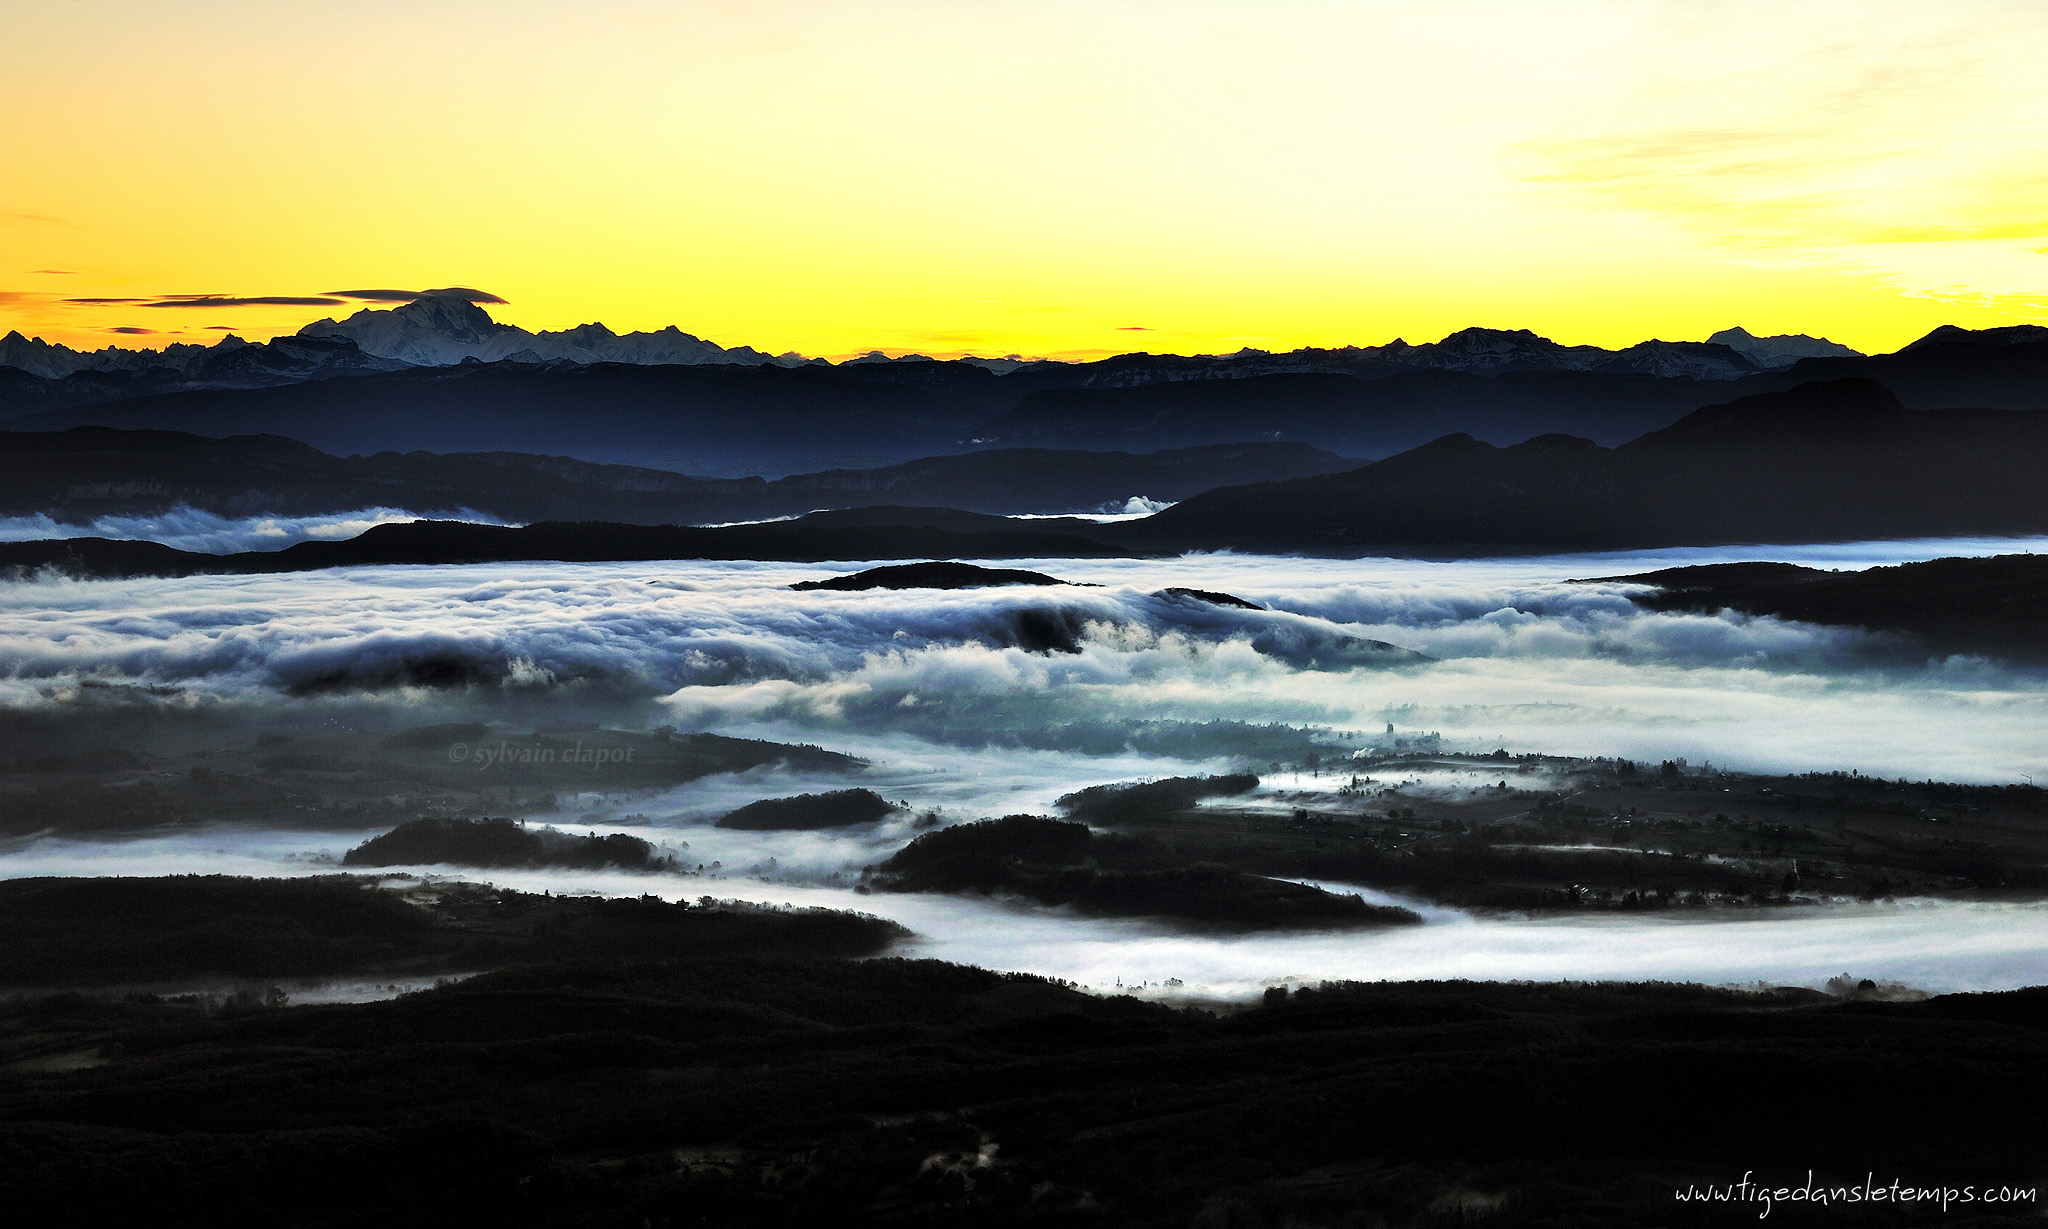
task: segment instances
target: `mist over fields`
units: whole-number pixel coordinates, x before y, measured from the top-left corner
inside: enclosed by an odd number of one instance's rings
[[[1206,996],[1246,1000],[1273,983],[1313,984],[1324,979],[1648,980],[1819,985],[1846,972],[1931,992],[1984,991],[2038,984],[2048,977],[2048,905],[1912,899],[1730,917],[1616,915],[1529,917],[1477,915],[1347,885],[1328,886],[1423,910],[1426,925],[1368,933],[1310,931],[1235,937],[1189,933],[1151,922],[1079,917],[1068,911],[954,896],[855,894],[846,874],[838,884],[820,882],[816,871],[878,858],[911,834],[906,828],[859,835],[726,833],[653,808],[656,822],[622,826],[592,820],[593,831],[637,831],[692,859],[721,860],[737,874],[683,878],[612,871],[399,869],[431,877],[480,879],[521,891],[688,900],[702,896],[854,910],[901,922],[919,935],[902,953],[1060,978],[1106,992],[1128,987],[1164,999]],[[215,831],[110,843],[45,839],[0,849],[0,875],[218,874],[285,876],[333,873],[340,853],[362,835]],[[357,987],[353,997],[379,997],[376,987]]]

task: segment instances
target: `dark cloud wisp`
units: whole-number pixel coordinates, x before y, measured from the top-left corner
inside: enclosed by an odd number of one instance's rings
[[[329,306],[344,303],[341,299],[319,296],[237,296],[216,295],[177,295],[141,302],[140,306],[155,308],[225,308],[250,306]]]
[[[393,289],[364,289],[331,291],[326,293],[338,298],[372,302],[410,302],[425,298],[456,299],[473,303],[503,304],[508,301],[499,296],[473,288],[459,287],[449,287],[416,291]]]
[[[242,295],[218,293],[183,293],[148,296],[97,296],[64,298],[61,303],[80,306],[102,306],[125,305],[159,309],[174,308],[218,309],[257,306],[297,306],[320,307],[344,306],[352,302],[407,303],[425,299],[448,299],[474,303],[504,304],[508,301],[494,294],[469,287],[446,287],[414,291],[399,289],[364,289],[333,291],[318,295]]]

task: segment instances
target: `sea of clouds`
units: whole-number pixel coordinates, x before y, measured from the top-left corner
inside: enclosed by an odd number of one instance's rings
[[[1622,584],[1572,582],[1691,562],[1764,557],[1851,567],[1945,554],[2010,552],[2042,543],[1987,540],[1442,562],[1199,556],[1168,560],[1014,560],[1080,584],[950,591],[793,592],[789,585],[862,566],[767,563],[530,564],[361,568],[286,575],[99,581],[44,579],[0,585],[0,712],[53,715],[119,697],[173,711],[260,713],[267,723],[317,723],[343,707],[393,726],[471,716],[516,721],[568,709],[841,746],[860,741],[884,759],[931,747],[1015,743],[1005,732],[1062,730],[1160,721],[1286,723],[1352,730],[1438,731],[1455,747],[1693,760],[1756,770],[1851,769],[1883,775],[1997,781],[2048,775],[2048,754],[2037,734],[2048,714],[2048,674],[1973,658],[1925,659],[1892,637],[1739,615],[1644,612]],[[1171,585],[1232,593],[1269,608],[1252,611],[1159,595]],[[1041,651],[1049,629],[1075,651]]]
[[[1019,742],[1005,733],[1176,720],[1309,724],[1339,730],[1439,731],[1453,747],[1703,761],[1745,770],[1857,769],[1866,773],[2000,782],[2048,774],[2048,673],[1977,659],[1927,659],[1888,637],[1745,616],[1643,612],[1620,583],[1572,583],[1680,564],[1770,558],[1845,569],[1948,555],[2040,550],[2043,541],[1984,540],[1719,549],[1451,562],[1198,556],[1169,560],[1012,560],[1080,584],[957,591],[794,592],[789,586],[863,564],[699,563],[358,568],[290,575],[106,581],[42,578],[0,585],[0,717],[23,729],[72,723],[95,738],[143,723],[188,730],[388,728],[467,718],[531,724],[563,715],[817,743],[870,761],[854,778],[767,767],[664,790],[564,793],[560,815],[537,817],[571,831],[630,832],[657,843],[699,876],[539,870],[488,874],[504,887],[816,904],[884,914],[918,932],[913,953],[1056,976],[1093,986],[1241,998],[1277,981],[1334,978],[1642,978],[1819,985],[1842,972],[1936,990],[1986,989],[2048,982],[2048,905],[1914,901],[1688,917],[1500,918],[1425,907],[1424,927],[1225,939],[993,901],[855,893],[860,871],[915,837],[927,810],[947,821],[1051,809],[1055,797],[1084,785],[1230,767],[1226,760],[1174,761],[1130,747]],[[0,846],[0,874],[330,873],[366,833],[243,827],[106,839],[44,836]],[[750,800],[859,784],[912,807],[881,824],[815,833],[717,830],[715,818]],[[1267,607],[1256,612],[1159,595],[1171,585],[1231,593]],[[1272,779],[1252,801],[1283,805],[1300,780]],[[1028,647],[1048,625],[1071,637],[1072,653]]]

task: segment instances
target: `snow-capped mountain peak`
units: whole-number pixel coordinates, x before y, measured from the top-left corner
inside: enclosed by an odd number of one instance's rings
[[[1732,348],[1759,368],[1769,370],[1791,366],[1801,358],[1814,357],[1856,357],[1860,352],[1830,340],[1804,335],[1781,335],[1759,337],[1738,326],[1715,333],[1707,341]]]
[[[433,296],[416,299],[394,309],[361,309],[343,320],[323,319],[300,328],[299,336],[346,338],[370,354],[416,365],[436,366],[457,364],[465,358],[498,358],[522,348],[532,337],[523,330],[496,322],[482,307],[462,299]]]
[[[782,361],[747,347],[727,349],[670,326],[658,331],[617,334],[600,322],[585,323],[566,330],[533,332],[494,320],[482,306],[458,297],[424,297],[393,309],[364,309],[342,320],[323,319],[300,329],[301,335],[348,338],[368,353],[417,365],[444,366],[470,361],[569,361],[584,364],[606,362],[638,364],[758,364]]]

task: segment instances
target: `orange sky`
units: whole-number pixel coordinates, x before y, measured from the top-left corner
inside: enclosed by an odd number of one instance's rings
[[[1890,350],[1938,325],[2048,322],[2048,9],[2030,0],[1835,4],[1038,0],[732,0],[728,3],[83,2],[13,6],[0,50],[0,326],[82,347],[273,335],[348,306],[147,307],[170,296],[312,297],[338,289],[474,286],[506,298],[497,317],[538,330],[598,319],[621,331],[673,324],[721,343],[835,356],[867,350],[1078,355],[1134,349],[1190,352],[1433,339],[1463,326],[1530,327],[1567,343],[1701,337],[1724,326],[1823,334],[1867,350]]]

